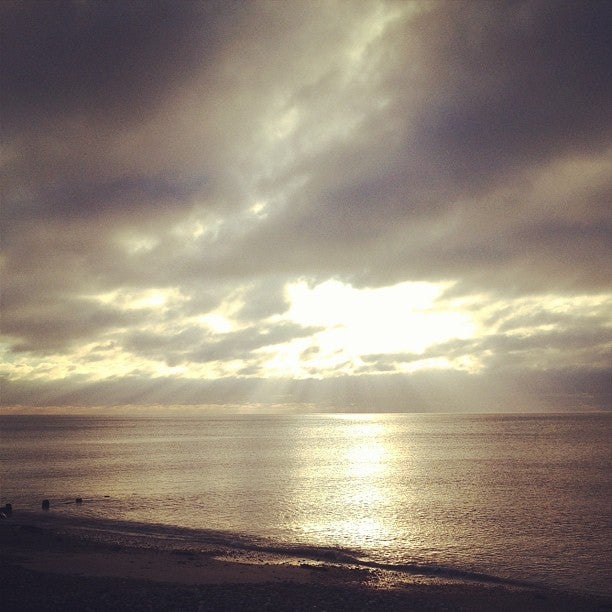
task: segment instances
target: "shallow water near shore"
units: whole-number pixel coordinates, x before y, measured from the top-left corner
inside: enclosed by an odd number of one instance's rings
[[[612,548],[611,415],[297,415],[160,418],[1,416],[2,503],[12,502],[17,520],[20,510],[27,510],[31,520],[55,521],[119,539],[143,537],[195,545],[203,543],[316,556],[323,553],[347,562],[352,560],[467,577],[475,575],[611,595],[609,561]],[[52,503],[48,515],[39,510],[43,497]]]

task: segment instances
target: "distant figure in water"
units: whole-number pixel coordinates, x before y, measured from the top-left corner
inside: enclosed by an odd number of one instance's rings
[[[50,503],[48,499],[46,499],[42,501],[42,509],[45,510],[49,510],[50,506]]]
[[[82,504],[83,500],[81,497],[77,497],[75,501],[76,504]]]

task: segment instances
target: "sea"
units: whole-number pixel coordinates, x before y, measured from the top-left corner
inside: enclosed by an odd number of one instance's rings
[[[215,541],[254,550],[319,551],[379,567],[408,568],[460,577],[482,576],[589,593],[612,595],[612,413],[546,415],[522,414],[430,414],[214,415],[165,417],[17,415],[0,415],[0,504],[12,503],[15,518],[22,511],[119,533],[153,533],[168,540]],[[41,499],[50,499],[50,510],[45,514],[41,509]]]

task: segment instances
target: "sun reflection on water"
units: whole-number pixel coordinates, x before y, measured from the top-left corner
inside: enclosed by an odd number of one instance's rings
[[[326,441],[329,459],[327,478],[320,481],[325,484],[316,492],[316,499],[309,500],[310,513],[302,518],[300,529],[311,537],[318,535],[322,541],[334,541],[339,545],[356,548],[366,547],[373,542],[381,543],[390,539],[394,530],[393,513],[387,511],[394,495],[390,485],[393,460],[393,450],[384,420],[371,415],[345,416],[337,415],[333,430],[337,431],[337,420],[344,421],[342,434],[338,439]]]
[[[376,474],[384,470],[384,465],[385,447],[379,442],[374,441],[372,442],[361,442],[356,444],[349,449],[346,454],[346,472],[348,476],[355,477],[362,477],[362,478]]]

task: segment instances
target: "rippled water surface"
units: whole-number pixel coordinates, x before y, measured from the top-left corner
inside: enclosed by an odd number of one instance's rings
[[[242,416],[187,418],[120,418],[5,415],[1,417],[2,505],[9,500],[15,508],[37,509],[43,497],[51,500],[51,513],[152,523],[220,531],[282,543],[349,548],[366,557],[389,563],[422,563],[609,594],[612,509],[611,466],[612,415],[519,416],[515,415],[385,415]],[[85,498],[83,504],[66,503],[77,497]]]

